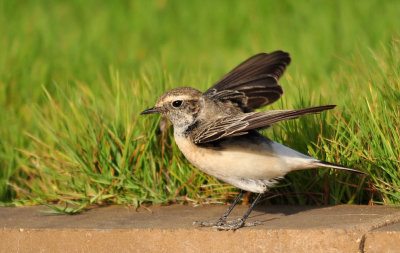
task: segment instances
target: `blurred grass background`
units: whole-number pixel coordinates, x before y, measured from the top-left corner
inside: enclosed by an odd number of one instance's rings
[[[242,61],[259,52],[270,52],[278,49],[291,52],[292,62],[280,83],[286,92],[281,100],[269,108],[296,108],[333,103],[339,105],[336,109],[324,114],[278,124],[265,133],[276,140],[309,155],[368,172],[370,176],[364,177],[327,169],[293,172],[267,195],[266,202],[295,204],[380,203],[398,205],[400,201],[400,62],[399,20],[400,0],[335,1],[199,1],[156,0],[148,1],[20,1],[0,0],[0,183],[0,202],[4,205],[61,204],[59,211],[77,212],[92,204],[118,203],[138,206],[143,202],[164,203],[225,203],[237,195],[237,189],[217,181],[193,168],[177,149],[170,131],[162,136],[157,136],[158,117],[138,117],[141,111],[153,105],[159,95],[168,89],[181,86],[190,86],[204,90]]]

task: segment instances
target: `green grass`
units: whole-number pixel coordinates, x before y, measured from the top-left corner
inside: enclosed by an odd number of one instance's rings
[[[320,116],[309,116],[302,119],[277,124],[265,134],[280,142],[316,157],[368,172],[367,178],[326,169],[290,173],[267,197],[267,202],[296,204],[379,203],[400,205],[400,70],[399,1],[232,1],[28,1],[0,1],[0,6],[0,139],[0,201],[3,205],[46,204],[61,204],[59,211],[74,213],[92,204],[120,203],[136,206],[144,202],[163,203],[206,202],[223,203],[236,196],[237,189],[219,182],[200,172],[186,161],[174,143],[171,130],[163,136],[156,135],[159,117],[140,117],[138,113],[154,104],[158,96],[168,89],[185,85],[204,90],[237,64],[255,53],[280,49],[290,52],[293,60],[281,83],[285,91],[284,97],[270,108],[297,108],[314,105],[337,104],[337,108]]]

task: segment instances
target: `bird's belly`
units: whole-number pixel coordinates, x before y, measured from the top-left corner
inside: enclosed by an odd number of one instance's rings
[[[216,149],[198,146],[194,144],[189,140],[179,137],[174,139],[185,156],[191,163],[204,172],[229,183],[229,178],[263,180],[267,180],[284,176],[290,170],[287,163],[279,157],[275,155],[270,149],[259,145],[255,148],[249,147],[242,148],[239,146],[235,146],[232,148],[226,148]]]

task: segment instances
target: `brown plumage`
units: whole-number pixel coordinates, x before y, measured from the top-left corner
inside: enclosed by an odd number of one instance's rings
[[[280,121],[298,118],[304,115],[312,113],[318,113],[322,111],[334,108],[336,105],[327,105],[323,106],[313,107],[295,110],[280,110],[257,112],[240,114],[232,115],[234,116],[223,117],[211,122],[206,122],[195,129],[192,134],[193,142],[197,144],[205,143],[215,141],[224,138],[247,134],[251,130],[257,130],[265,128],[272,124]]]
[[[274,102],[280,98],[283,93],[283,89],[278,83],[279,78],[282,76],[286,68],[290,63],[291,59],[288,53],[281,51],[277,51],[270,53],[261,53],[253,56],[239,65],[221,79],[206,91],[204,95],[212,99],[227,100],[235,103],[245,112],[249,112]]]

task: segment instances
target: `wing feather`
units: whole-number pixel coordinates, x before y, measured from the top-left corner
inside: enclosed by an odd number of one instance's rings
[[[279,99],[283,92],[282,87],[278,84],[278,80],[283,74],[290,61],[290,57],[288,53],[281,51],[277,51],[270,53],[261,53],[254,56],[245,61],[235,68],[216,83],[208,90],[204,94],[210,98],[221,100],[221,101],[228,100],[238,104],[242,111],[248,112],[271,103]],[[226,93],[219,94],[219,92],[230,91],[230,93]],[[232,99],[232,94],[235,94],[233,100]],[[240,100],[236,98],[240,96]]]
[[[277,110],[261,112],[257,112],[245,113],[221,118],[209,123],[203,124],[194,131],[192,137],[195,144],[211,142],[224,138],[246,134],[250,131],[264,128],[274,123],[285,120],[295,119],[307,114],[318,113],[335,107],[335,105],[327,105],[325,106],[312,107],[295,110]]]

